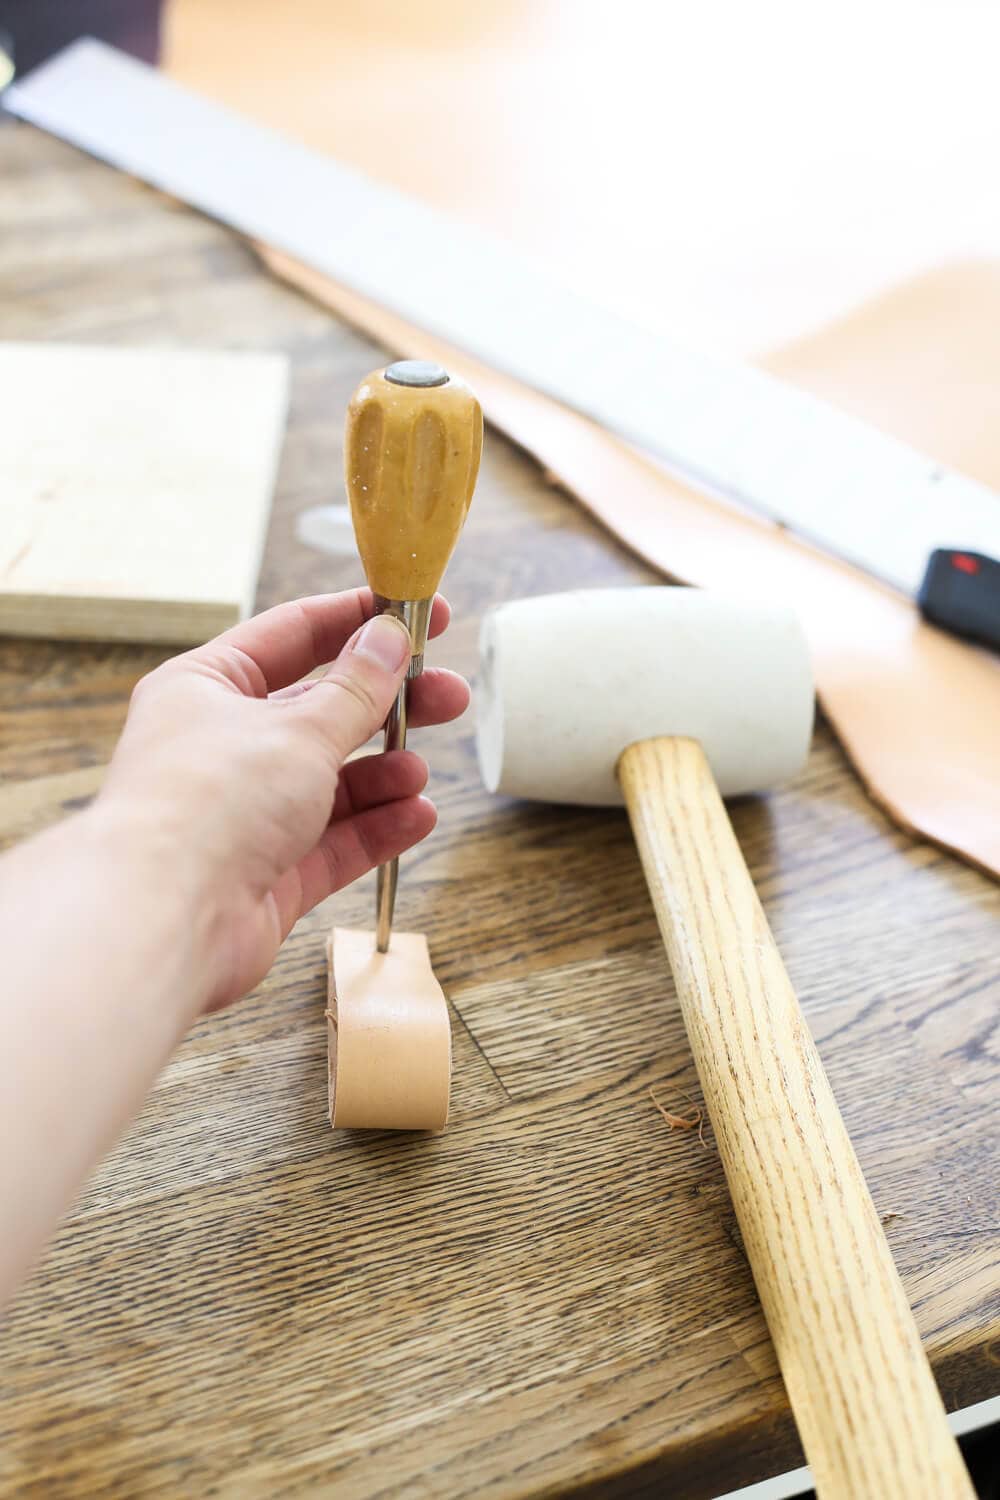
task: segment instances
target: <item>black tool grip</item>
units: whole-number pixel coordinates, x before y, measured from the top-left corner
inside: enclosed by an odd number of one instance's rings
[[[938,549],[931,553],[917,599],[919,610],[927,620],[956,635],[1000,650],[1000,560],[978,553],[951,549]]]

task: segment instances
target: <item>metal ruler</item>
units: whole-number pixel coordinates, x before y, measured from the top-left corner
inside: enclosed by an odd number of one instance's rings
[[[940,548],[1000,556],[1000,495],[825,403],[752,369],[679,348],[570,292],[504,246],[414,200],[184,89],[154,70],[95,41],[83,39],[6,91],[3,102],[12,112],[176,196],[242,232],[280,248],[417,325],[579,411],[655,455],[702,490],[757,511],[909,594],[917,594],[931,552]]]

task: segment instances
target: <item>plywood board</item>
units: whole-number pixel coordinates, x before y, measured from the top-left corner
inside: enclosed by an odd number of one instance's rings
[[[0,456],[0,633],[66,638],[198,643],[239,620],[252,608],[287,405],[287,361],[282,355],[76,346],[41,343],[0,343],[0,399],[5,421]]]

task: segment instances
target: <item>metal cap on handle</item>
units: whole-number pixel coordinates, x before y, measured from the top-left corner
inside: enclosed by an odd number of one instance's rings
[[[483,436],[481,406],[467,384],[432,361],[402,360],[367,375],[355,392],[348,407],[345,448],[345,478],[357,545],[378,612],[391,612],[405,623],[411,635],[412,655],[408,677],[386,722],[385,750],[404,747],[408,682],[421,672],[432,602],[467,516],[478,474]],[[389,947],[397,876],[397,860],[379,869],[376,934],[377,949],[384,953]]]

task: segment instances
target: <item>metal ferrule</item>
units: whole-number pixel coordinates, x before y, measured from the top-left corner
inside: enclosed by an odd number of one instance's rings
[[[423,666],[423,660],[429,629],[433,598],[422,600],[394,600],[376,593],[373,597],[376,614],[391,614],[405,625],[410,635],[412,652],[408,678],[419,676]]]

